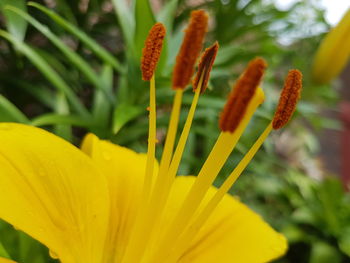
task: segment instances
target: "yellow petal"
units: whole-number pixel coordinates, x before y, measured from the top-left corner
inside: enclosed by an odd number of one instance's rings
[[[0,263],[16,263],[16,262],[9,259],[4,258],[0,258]]]
[[[120,256],[124,253],[128,238],[131,232],[131,228],[140,199],[143,185],[147,158],[147,154],[140,154],[124,147],[119,146],[103,140],[99,140],[94,134],[89,134],[85,137],[81,149],[90,156],[107,178],[110,189],[111,210],[108,242],[109,246],[107,262],[120,262]],[[158,164],[155,162],[154,173],[158,173]]]
[[[350,8],[338,24],[338,25],[331,30],[326,36],[323,40],[319,48],[316,53],[312,70],[312,76],[315,82],[322,84],[327,83],[339,75],[345,66],[349,59],[350,55]]]
[[[252,263],[267,262],[282,255],[286,252],[287,246],[286,239],[270,227],[262,218],[232,196],[226,195],[197,235],[187,246],[187,250],[183,253],[178,262],[185,263],[189,262],[194,263],[207,263],[218,262],[223,263],[227,262],[244,263]],[[195,177],[181,176],[176,179],[170,198],[163,224],[165,226],[169,219],[173,217],[194,181]],[[204,203],[208,201],[210,197],[214,195],[216,188],[212,187],[206,197]]]
[[[103,255],[109,209],[109,200],[107,184],[105,179],[90,159],[78,149],[65,141],[43,130],[29,126],[7,123],[0,123],[0,130],[0,218],[4,220],[30,235],[44,244],[64,263],[101,263]]]

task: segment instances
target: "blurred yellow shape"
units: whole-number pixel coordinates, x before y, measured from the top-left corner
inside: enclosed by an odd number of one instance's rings
[[[329,82],[340,74],[344,67],[345,67],[350,55],[350,8],[345,14],[337,26],[332,29],[326,36],[323,40],[318,49],[315,56],[312,69],[312,77],[315,82],[319,84],[324,84]]]

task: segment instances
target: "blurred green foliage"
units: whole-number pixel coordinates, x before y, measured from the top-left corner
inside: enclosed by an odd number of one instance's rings
[[[206,47],[218,39],[220,48],[211,77],[209,90],[200,100],[194,123],[180,169],[180,174],[196,174],[213,145],[219,132],[217,125],[218,117],[232,84],[249,60],[257,56],[262,56],[268,61],[269,67],[263,87],[266,94],[266,102],[258,111],[255,118],[222,171],[216,183],[220,184],[271,119],[285,75],[290,68],[299,68],[304,74],[304,84],[303,98],[299,105],[294,122],[282,132],[277,132],[266,143],[233,190],[232,194],[237,194],[271,224],[286,235],[290,243],[290,251],[280,262],[350,262],[350,220],[349,194],[344,193],[338,180],[334,178],[312,179],[313,172],[302,165],[301,158],[311,164],[315,163],[314,156],[318,149],[318,141],[311,131],[327,128],[339,129],[339,124],[333,120],[319,116],[320,108],[325,105],[329,106],[337,101],[337,94],[328,86],[315,86],[309,79],[311,57],[328,26],[323,17],[323,13],[313,1],[300,1],[285,11],[276,8],[274,1],[244,0],[196,1],[175,0],[165,1],[148,1],[102,0],[78,1],[56,0],[28,2],[23,0],[9,1],[0,1],[1,22],[0,41],[0,120],[25,123],[45,128],[70,141],[77,144],[86,132],[93,132],[99,136],[140,151],[146,151],[148,121],[146,111],[148,104],[148,88],[141,79],[139,64],[144,40],[151,26],[158,20],[167,26],[167,37],[157,72],[158,133],[160,142],[164,140],[173,93],[170,87],[172,68],[183,37],[183,30],[192,10],[204,7],[210,14],[210,28],[206,41]],[[24,234],[1,222],[0,227],[0,256],[10,256],[20,262],[53,262],[45,248]],[[189,89],[184,95],[184,109],[181,116],[180,126],[183,122],[192,99],[192,94]],[[290,150],[285,143],[291,140],[299,144]],[[163,151],[161,142],[156,149],[158,155]]]

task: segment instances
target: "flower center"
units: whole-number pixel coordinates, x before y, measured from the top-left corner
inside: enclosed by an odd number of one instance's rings
[[[211,199],[198,211],[206,194],[240,138],[257,108],[264,100],[264,91],[259,87],[267,64],[263,59],[257,58],[251,61],[246,69],[236,83],[231,93],[220,117],[219,125],[221,132],[214,146],[180,208],[163,233],[160,237],[156,237],[155,228],[160,221],[167,204],[167,200],[173,185],[186,144],[200,95],[205,91],[209,77],[218,49],[218,42],[204,51],[199,64],[197,74],[193,81],[194,95],[184,126],[177,145],[174,152],[174,144],[177,132],[182,100],[183,91],[189,82],[198,55],[190,55],[191,64],[186,60],[184,52],[188,51],[191,44],[197,51],[202,44],[207,22],[207,15],[202,11],[191,18],[205,24],[200,26],[192,21],[188,29],[175,66],[172,86],[176,90],[165,144],[157,177],[153,179],[154,169],[156,134],[155,69],[158,61],[163,42],[165,30],[158,22],[151,30],[146,42],[141,67],[144,80],[150,81],[149,129],[147,161],[143,194],[137,217],[122,262],[165,262],[176,262],[196,235],[222,199],[249,163],[271,131],[280,128],[286,124],[294,112],[297,101],[300,97],[301,83],[301,73],[296,70],[291,70],[287,77],[277,110],[273,119],[237,166]],[[188,34],[199,34],[190,27],[195,25],[201,29],[200,38]],[[154,246],[154,241],[156,249],[150,253],[147,249],[149,245]],[[190,40],[195,40],[194,44]],[[184,75],[180,76],[181,71]]]

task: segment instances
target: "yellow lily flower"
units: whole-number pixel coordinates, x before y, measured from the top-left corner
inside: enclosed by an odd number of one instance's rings
[[[0,123],[0,218],[49,247],[51,257],[57,258],[63,263],[159,263],[163,262],[198,263],[226,262],[253,263],[267,262],[284,254],[287,248],[286,238],[274,230],[249,208],[227,193],[273,129],[279,129],[287,123],[294,112],[301,88],[301,72],[292,69],[288,74],[274,118],[219,189],[211,185],[234,148],[256,109],[264,101],[264,93],[259,86],[266,67],[265,61],[260,58],[254,59],[237,81],[220,118],[219,124],[221,132],[214,147],[197,176],[176,176],[200,94],[204,92],[218,48],[217,43],[205,50],[198,66],[199,70],[194,80],[194,98],[177,145],[173,152],[183,88],[189,80],[178,81],[182,85],[173,85],[176,92],[166,141],[160,165],[154,159],[156,122],[155,83],[154,71],[159,57],[165,30],[158,22],[151,30],[146,42],[142,63],[143,78],[150,82],[149,133],[147,154],[141,154],[98,138],[88,133],[79,149],[60,138],[44,130],[26,125],[11,123]],[[0,263],[9,263],[8,259],[0,259]],[[190,63],[186,66],[190,69],[194,66]],[[186,41],[190,46],[193,41]],[[185,59],[178,59],[180,64]]]
[[[313,64],[312,69],[312,77],[315,82],[320,84],[324,84],[329,82],[333,79],[339,75],[346,65],[349,59],[350,55],[350,8],[345,14],[341,20],[325,37],[321,43],[316,53]]]

